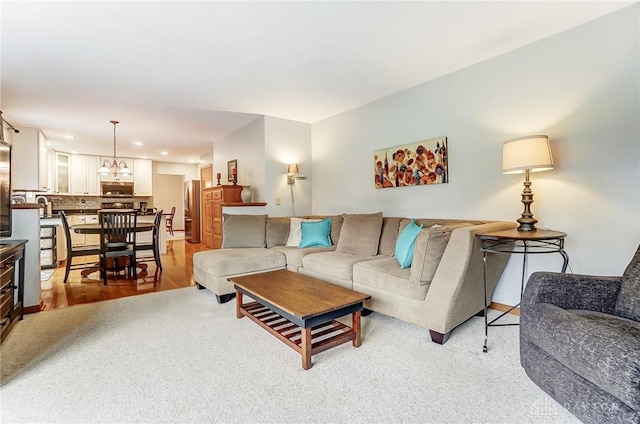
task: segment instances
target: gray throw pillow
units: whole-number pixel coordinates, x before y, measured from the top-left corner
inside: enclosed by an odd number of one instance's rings
[[[257,247],[266,247],[266,225],[267,215],[241,215],[223,214],[223,237],[222,248]]]
[[[640,321],[640,246],[637,251],[629,264],[623,273],[620,292],[618,298],[615,308],[616,315],[635,321]]]
[[[369,257],[376,256],[378,249],[383,220],[382,212],[370,214],[343,214],[344,218],[340,233],[340,235],[336,249],[337,252],[347,253],[359,256]]]
[[[290,217],[273,217],[267,219],[266,226],[266,247],[271,248],[275,246],[284,246],[286,243],[288,238],[290,225]]]
[[[395,217],[385,217],[383,221],[380,240],[378,253],[383,255],[390,256],[394,256],[394,252],[396,243],[399,233],[399,227],[401,218]]]

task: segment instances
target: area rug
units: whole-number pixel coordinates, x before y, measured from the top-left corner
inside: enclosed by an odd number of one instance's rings
[[[491,328],[488,353],[483,353],[483,318],[475,317],[455,330],[445,346],[431,343],[426,329],[375,313],[362,318],[363,342],[360,348],[345,344],[313,356],[313,368],[303,371],[300,355],[246,318],[236,319],[234,302],[219,305],[211,292],[191,287],[37,313],[20,320],[0,347],[1,382],[0,391],[2,422],[131,423],[568,423],[579,422],[528,379],[518,361],[518,327]]]

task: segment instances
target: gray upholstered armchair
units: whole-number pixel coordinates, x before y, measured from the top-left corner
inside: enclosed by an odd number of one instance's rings
[[[531,275],[524,292],[521,309],[520,344],[521,363],[529,377],[548,394],[573,414],[585,423],[640,423],[640,246],[622,277],[607,277],[539,272]]]

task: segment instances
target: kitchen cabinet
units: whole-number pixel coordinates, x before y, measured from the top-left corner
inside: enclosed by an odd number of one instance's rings
[[[70,194],[70,172],[71,158],[68,153],[59,152],[55,152],[54,168],[55,170],[54,175],[55,179],[54,192],[57,194]]]
[[[135,196],[152,196],[152,161],[147,159],[133,159],[133,171],[134,193]]]
[[[31,128],[20,128],[20,133],[12,133],[12,141],[13,145],[12,156],[12,187],[17,191],[35,191],[46,192],[51,190],[51,185],[48,179],[48,164],[49,152],[46,145],[46,139],[40,130]],[[34,163],[37,164],[34,168]]]
[[[0,248],[0,302],[1,306],[0,315],[0,341],[4,340],[15,323],[23,318],[24,296],[25,260],[25,246],[28,240],[8,240],[3,242]]]
[[[202,238],[203,242],[208,249],[213,249],[213,209],[214,205],[213,200],[213,188],[204,188],[203,191],[203,219]]]
[[[78,234],[71,228],[70,231],[72,243],[72,246],[99,245],[100,243],[100,234]],[[98,215],[89,215],[73,214],[68,216],[69,227],[72,227],[75,225],[84,224],[98,224],[99,222]]]
[[[222,207],[223,203],[242,203],[241,195],[240,194],[243,187],[238,185],[220,185],[204,191],[210,190],[211,195],[208,201],[205,193],[205,212],[209,206],[211,209],[211,219],[212,223],[211,227],[212,235],[212,241],[211,248],[216,249],[221,248],[223,239],[222,226]],[[205,215],[205,224],[207,219]]]
[[[100,157],[96,156],[71,154],[70,181],[71,194],[78,195],[100,195],[100,175],[98,174],[98,170],[101,164],[100,161]]]
[[[133,176],[134,172],[133,167],[133,159],[129,158],[118,158],[117,156],[116,161],[119,163],[124,161],[131,172],[131,175],[123,175],[119,174],[116,176],[110,173],[106,175],[100,175],[100,181],[115,182],[133,182]],[[113,157],[100,157],[100,167],[106,160],[110,165],[113,161]]]

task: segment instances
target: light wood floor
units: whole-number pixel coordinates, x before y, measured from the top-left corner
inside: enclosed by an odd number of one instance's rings
[[[152,261],[148,263],[147,271],[139,274],[137,283],[131,279],[127,279],[123,276],[116,280],[110,275],[107,287],[103,284],[98,271],[83,278],[80,269],[70,271],[67,283],[63,283],[65,267],[64,261],[56,268],[48,283],[52,285],[51,289],[41,290],[41,303],[44,310],[67,307],[74,305],[90,303],[159,291],[194,286],[192,258],[194,253],[206,249],[203,244],[196,244],[188,243],[183,240],[169,240],[167,244],[167,253],[161,256],[163,272],[156,272],[156,264]],[[97,257],[86,257],[88,264],[97,262]],[[74,264],[82,262],[84,258],[74,258]]]

